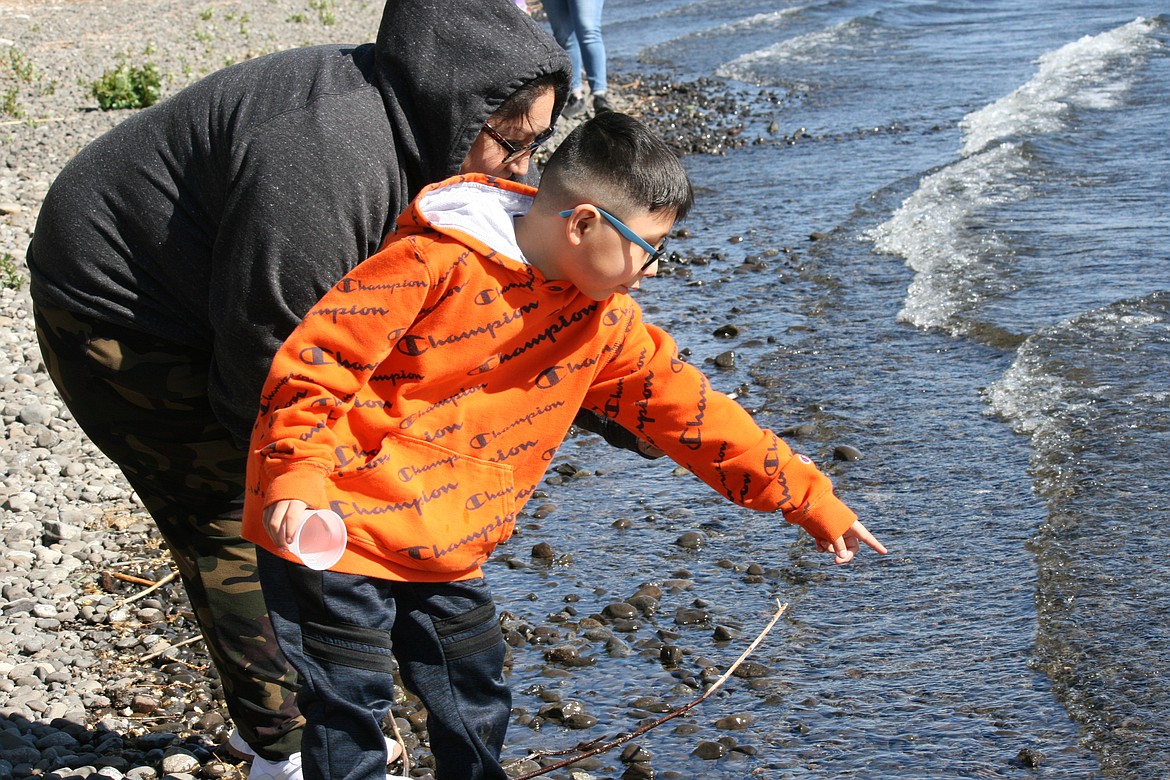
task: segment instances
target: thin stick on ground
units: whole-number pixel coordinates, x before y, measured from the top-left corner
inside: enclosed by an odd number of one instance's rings
[[[157,582],[153,583],[150,587],[128,598],[121,603],[126,605],[144,597],[172,581],[178,577],[178,573],[173,571],[169,574]],[[124,579],[126,575],[113,574],[120,579]]]
[[[70,121],[72,117],[45,117],[43,118],[27,118],[8,120],[0,122],[0,126],[6,126],[26,124],[37,124],[49,122]]]
[[[594,746],[547,767],[518,777],[513,780],[529,780],[570,765],[589,757],[603,753],[628,742],[665,723],[685,713],[705,700],[724,684],[749,655],[755,650],[787,609],[788,603],[781,604],[778,600],[778,608],[769,622],[755,639],[731,666],[702,695],[680,708],[669,713],[658,719],[614,740],[600,744],[590,743]],[[555,754],[538,753],[528,755],[529,760]]]
[[[153,586],[157,584],[157,581],[119,572],[108,572],[109,576],[122,581],[140,585]]]
[[[403,764],[403,775],[410,777],[411,765],[408,746],[402,735],[396,720],[391,712],[390,722],[393,738],[401,745],[402,749],[401,760]]]
[[[139,662],[145,662],[164,655],[168,652],[197,642],[203,638],[201,634],[197,634],[164,647],[139,658]]]

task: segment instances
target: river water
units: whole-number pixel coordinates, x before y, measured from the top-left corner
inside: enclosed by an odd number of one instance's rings
[[[1160,526],[1170,519],[1170,213],[1170,159],[1163,139],[1170,124],[1170,15],[1152,3],[1049,0],[884,1],[629,0],[607,4],[604,29],[612,71],[721,79],[750,102],[744,133],[758,141],[726,153],[685,158],[699,194],[675,263],[639,294],[650,320],[666,326],[721,390],[736,390],[761,423],[778,431],[804,424],[787,439],[831,473],[841,495],[891,550],[837,568],[783,521],[729,505],[668,462],[648,463],[582,436],[568,441],[556,463],[586,472],[548,487],[549,517],[532,517],[489,572],[504,610],[531,624],[580,619],[652,582],[665,590],[658,612],[624,635],[626,653],[565,628],[560,636],[597,662],[571,672],[549,673],[536,649],[517,650],[512,678],[521,712],[536,712],[550,694],[580,702],[601,722],[585,731],[511,729],[509,753],[629,731],[648,715],[635,698],[658,695],[672,707],[689,702],[702,667],[726,668],[766,624],[779,599],[791,606],[750,659],[763,676],[735,678],[690,713],[639,738],[661,776],[717,778],[1170,778],[1170,562],[1160,549]],[[745,748],[711,761],[690,754],[697,742],[721,739]],[[532,564],[527,548],[546,540],[561,558],[551,565]],[[708,623],[679,623],[676,610],[697,605],[711,616]],[[679,665],[661,661],[662,644],[684,648]],[[715,723],[731,713],[751,722],[736,731]],[[833,460],[839,444],[860,450],[860,460]],[[698,549],[675,544],[691,530],[705,537]],[[712,359],[731,350],[735,367],[717,368]],[[727,323],[739,329],[730,339],[713,334]]]

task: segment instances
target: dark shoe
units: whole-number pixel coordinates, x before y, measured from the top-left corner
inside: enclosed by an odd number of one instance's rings
[[[581,114],[585,108],[585,104],[583,98],[571,94],[565,106],[562,110],[561,116],[567,119],[571,119]]]
[[[604,94],[599,94],[594,96],[593,101],[594,114],[599,114],[612,111],[613,109],[607,98]]]

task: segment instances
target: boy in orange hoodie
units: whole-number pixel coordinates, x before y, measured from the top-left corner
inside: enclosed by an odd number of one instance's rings
[[[304,681],[297,700],[307,720],[303,748],[305,778],[382,780],[386,755],[380,725],[392,699],[391,647],[404,680],[427,706],[429,734],[439,780],[505,779],[499,760],[511,701],[502,677],[504,646],[480,566],[511,533],[517,513],[534,490],[581,406],[603,413],[666,453],[730,500],[760,511],[780,511],[844,564],[863,543],[884,554],[883,547],[833,493],[830,480],[682,360],[668,334],[645,322],[629,292],[655,270],[665,236],[692,205],[692,188],[675,154],[642,124],[623,114],[605,112],[575,130],[550,158],[539,189],[471,173],[426,188],[403,215],[385,247],[336,284],[306,316],[273,361],[252,440],[243,533],[260,546],[260,577],[278,638]],[[349,535],[346,553],[328,572],[310,571],[288,550],[306,508],[329,508],[344,518]]]

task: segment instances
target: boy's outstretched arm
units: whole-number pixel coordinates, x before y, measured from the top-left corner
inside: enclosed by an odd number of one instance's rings
[[[630,316],[619,347],[592,383],[586,405],[613,418],[625,428],[667,454],[729,500],[748,508],[766,512],[781,511],[786,521],[804,528],[815,540],[819,550],[832,552],[838,565],[852,560],[863,542],[883,555],[886,549],[835,494],[831,480],[806,456],[796,453],[772,431],[762,429],[745,409],[726,395],[714,390],[703,373],[680,358],[672,338],[660,329],[642,322],[637,305],[621,312]]]
[[[861,541],[880,554],[887,554],[887,549],[877,539],[860,521],[856,521],[843,535],[830,543],[817,540],[817,547],[820,552],[833,552],[835,556],[835,563],[840,564],[849,562],[859,550]]]

